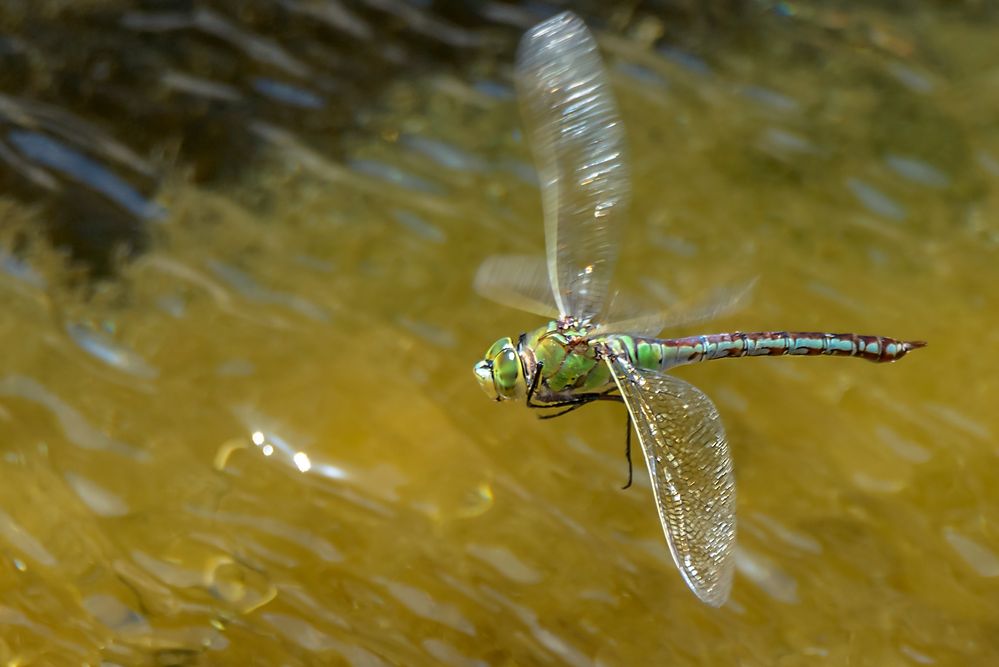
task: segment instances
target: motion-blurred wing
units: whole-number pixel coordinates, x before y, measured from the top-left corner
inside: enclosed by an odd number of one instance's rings
[[[479,294],[498,303],[553,319],[557,317],[557,308],[553,300],[546,264],[543,258],[539,257],[512,255],[490,256],[480,265],[475,278],[474,287]]]
[[[560,315],[571,315],[587,321],[602,310],[618,252],[619,239],[629,197],[629,178],[626,167],[623,129],[594,38],[580,18],[568,11],[535,26],[523,38],[518,49],[516,80],[524,123],[540,177],[545,223],[549,279]]]
[[[602,335],[610,333],[624,333],[641,336],[655,336],[666,329],[689,325],[718,318],[739,310],[746,302],[756,283],[755,279],[743,285],[716,290],[703,299],[695,299],[679,303],[657,312],[635,315],[633,307],[616,298],[612,302],[606,317],[609,322],[600,324],[592,330],[591,335]]]
[[[664,373],[635,369],[626,358],[607,359],[616,382],[634,422],[651,477],[654,494],[663,528],[674,560],[688,586],[703,602],[718,607],[727,600],[732,584],[734,563],[732,558],[735,536],[735,482],[724,429],[716,408],[708,397],[689,383]]]

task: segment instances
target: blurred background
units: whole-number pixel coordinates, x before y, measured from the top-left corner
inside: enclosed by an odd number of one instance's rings
[[[400,0],[7,0],[0,5],[0,656],[7,665],[984,665],[999,662],[999,362],[999,5],[986,1],[773,2],[769,0],[533,2]],[[517,40],[528,27],[570,7],[597,32],[632,148],[633,206],[617,272],[619,285],[654,310],[758,279],[743,308],[716,322],[666,335],[769,329],[844,331],[928,340],[929,347],[891,366],[828,358],[723,361],[677,371],[715,399],[728,430],[739,487],[737,576],[731,602],[717,611],[689,594],[668,555],[641,461],[628,491],[621,405],[596,405],[548,423],[516,404],[495,405],[477,387],[470,367],[496,338],[540,326],[538,318],[487,303],[470,288],[477,265],[490,254],[544,252],[537,179],[521,131],[511,77]]]

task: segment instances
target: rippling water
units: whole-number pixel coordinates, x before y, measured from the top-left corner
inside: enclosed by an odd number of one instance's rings
[[[48,91],[9,83],[0,99],[2,210],[0,360],[0,658],[12,664],[687,665],[970,665],[999,661],[999,418],[996,414],[999,220],[999,141],[996,15],[985,5],[924,3],[898,16],[874,8],[760,3],[720,20],[691,21],[687,38],[653,5],[594,17],[628,130],[635,193],[619,271],[621,286],[655,307],[759,278],[747,307],[691,334],[740,329],[850,330],[931,341],[929,347],[891,367],[838,359],[756,359],[714,363],[679,371],[716,400],[730,435],[739,487],[738,568],[732,600],[718,611],[701,605],[686,589],[669,558],[646,480],[624,492],[623,409],[602,404],[547,423],[518,406],[492,404],[475,385],[470,366],[495,338],[538,326],[537,319],[487,303],[470,289],[475,268],[490,253],[541,253],[543,240],[536,178],[520,130],[509,75],[515,36],[549,10],[489,4],[470,17],[444,18],[428,3],[287,1],[237,14],[230,2],[194,11],[107,6],[51,19],[102,27],[131,50],[92,53],[113,86]],[[8,56],[45,69],[31,54],[52,44],[24,33],[4,40]],[[112,90],[135,115],[104,115]],[[314,30],[295,42],[278,19]]]

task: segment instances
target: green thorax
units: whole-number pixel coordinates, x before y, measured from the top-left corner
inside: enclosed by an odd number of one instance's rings
[[[614,334],[590,336],[586,327],[560,325],[558,321],[551,321],[545,326],[525,334],[521,340],[520,352],[527,370],[526,376],[531,379],[537,367],[541,365],[541,379],[538,386],[543,396],[546,392],[562,396],[600,392],[612,388],[614,382],[607,365],[601,358],[607,349],[616,354],[627,354],[632,364],[639,368],[658,369],[661,356],[657,351],[653,342],[631,336]]]

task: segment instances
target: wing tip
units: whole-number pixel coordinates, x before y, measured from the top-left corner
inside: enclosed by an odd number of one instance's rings
[[[585,25],[584,21],[572,10],[566,10],[554,15],[535,25],[530,31],[541,30],[560,25],[576,24]]]
[[[584,32],[588,35],[588,29],[584,21],[573,11],[567,10],[552,16],[534,25],[525,32],[521,39],[519,50],[526,54],[526,50],[536,42],[547,43],[551,41],[553,35],[570,34]]]
[[[719,608],[725,605],[730,598],[734,576],[734,568],[729,564],[721,569],[713,581],[705,581],[699,577],[695,577],[683,567],[679,568],[684,581],[696,597],[703,603],[714,608]]]

